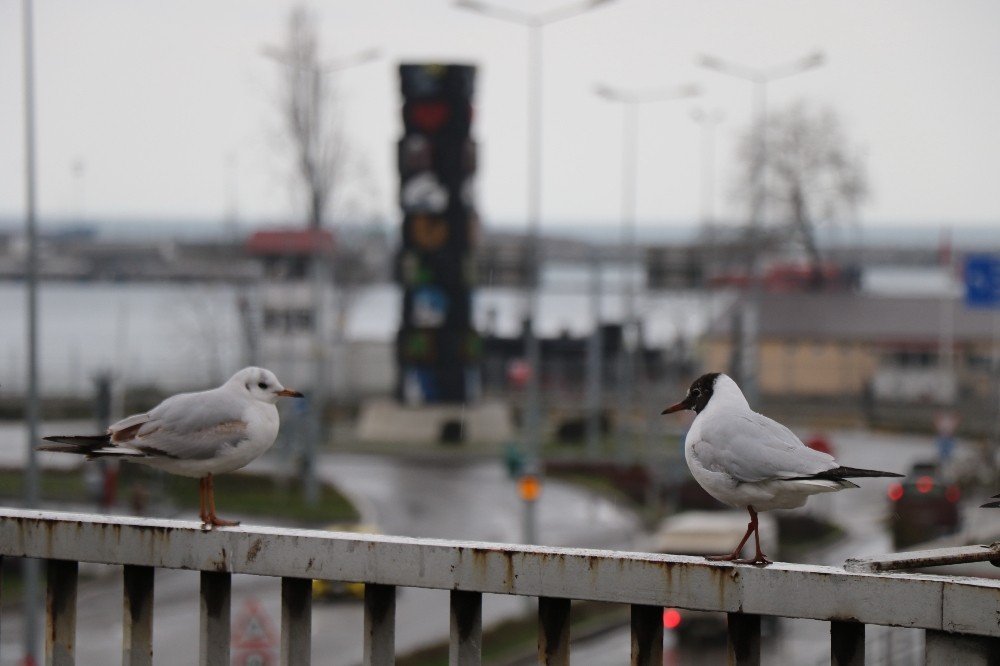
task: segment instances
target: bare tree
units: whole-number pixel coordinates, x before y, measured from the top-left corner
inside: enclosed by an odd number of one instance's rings
[[[285,44],[279,48],[265,48],[265,54],[275,60],[281,68],[280,86],[277,97],[285,131],[294,155],[294,172],[305,198],[310,228],[318,228],[322,226],[345,161],[345,143],[339,127],[333,82],[319,59],[319,39],[315,18],[305,7],[297,6],[290,11]]]
[[[741,172],[738,180],[737,197],[748,202],[752,211],[752,220],[760,219],[762,207],[768,211],[768,217],[781,227],[799,236],[813,266],[815,280],[822,280],[821,255],[816,236],[817,225],[831,224],[854,219],[857,207],[868,195],[867,175],[858,151],[849,145],[836,114],[829,108],[816,109],[801,101],[768,116],[766,127],[766,147],[762,155],[759,124],[751,128],[741,140],[738,151]]]

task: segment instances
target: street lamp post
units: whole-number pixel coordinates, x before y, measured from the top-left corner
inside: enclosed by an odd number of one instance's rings
[[[621,260],[624,272],[622,278],[624,312],[622,332],[624,351],[619,376],[620,424],[625,423],[624,415],[632,407],[635,388],[636,347],[641,343],[636,312],[636,290],[634,269],[638,262],[637,251],[636,214],[638,194],[637,180],[638,162],[638,111],[641,104],[688,98],[699,95],[701,91],[696,84],[687,84],[676,87],[641,91],[626,91],[603,85],[595,86],[595,92],[604,99],[622,104],[623,112],[622,194],[622,251]],[[627,457],[624,428],[620,425],[617,430],[617,456],[621,460]]]
[[[543,36],[545,26],[580,15],[612,0],[586,0],[569,4],[541,13],[524,13],[477,0],[455,0],[454,5],[490,17],[523,26],[528,29],[527,160],[527,265],[529,274],[525,302],[524,354],[530,371],[526,382],[523,437],[525,444],[525,469],[530,473],[538,473],[540,468],[541,424],[540,393],[541,353],[535,322],[538,307],[541,260],[540,238],[542,155],[541,137],[543,98],[542,70],[543,62]],[[526,502],[524,539],[526,543],[537,543],[534,515],[534,502]]]
[[[22,0],[23,56],[25,205],[25,232],[27,243],[27,254],[25,267],[27,294],[27,378],[25,414],[27,427],[26,437],[27,463],[25,476],[24,499],[26,508],[37,507],[39,500],[39,474],[35,446],[37,442],[40,416],[38,382],[38,353],[37,349],[38,331],[38,253],[37,249],[35,121],[33,5],[31,0]],[[24,629],[23,640],[25,660],[37,663],[40,567],[37,559],[29,558],[24,560]]]
[[[706,110],[698,108],[692,111],[691,119],[701,127],[701,202],[700,223],[703,231],[710,238],[715,216],[714,206],[715,200],[715,129],[724,119],[724,113],[718,109]]]
[[[329,359],[324,328],[325,319],[322,315],[325,310],[324,287],[332,280],[327,259],[317,246],[310,256],[310,286],[313,316],[312,327],[313,338],[312,343],[313,359],[311,364],[313,373],[312,381],[313,385],[309,399],[308,437],[304,438],[301,463],[303,480],[303,496],[308,505],[318,505],[320,493],[316,472],[317,447],[324,431],[322,420],[327,397]],[[285,67],[308,67],[307,75],[312,79],[311,94],[312,118],[320,119],[320,80],[323,76],[369,63],[381,57],[381,51],[376,48],[367,49],[339,59],[320,64],[301,63],[293,54],[274,47],[266,46],[261,49],[261,54]],[[311,141],[319,142],[321,133],[317,131],[311,134]],[[318,155],[321,147],[315,144],[311,148],[313,155]],[[316,223],[320,222],[321,215],[316,211]],[[339,346],[340,338],[338,334],[334,344]]]
[[[748,278],[751,282],[749,298],[743,299],[740,312],[739,364],[735,371],[745,394],[751,404],[755,403],[758,396],[757,349],[757,334],[760,293],[758,257],[759,251],[758,240],[767,216],[766,208],[767,136],[767,83],[796,75],[821,66],[825,61],[824,53],[818,51],[798,59],[766,68],[755,68],[732,62],[710,55],[701,55],[696,62],[703,67],[751,82],[754,86],[753,105],[757,128],[757,158],[754,163],[753,186],[753,199],[751,207],[749,237]]]

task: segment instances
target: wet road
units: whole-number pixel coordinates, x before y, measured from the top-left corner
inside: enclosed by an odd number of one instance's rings
[[[385,533],[440,538],[518,542],[523,509],[501,464],[495,461],[443,462],[424,458],[395,460],[359,455],[324,456],[319,465],[320,475],[341,487],[358,502],[366,520],[376,522]],[[574,546],[628,547],[638,527],[632,514],[605,500],[560,483],[547,484],[539,506],[539,528],[543,543]],[[885,528],[887,479],[862,479],[858,489],[813,497],[804,510],[831,517],[845,528],[845,539],[802,560],[816,564],[842,565],[846,558],[892,551]],[[157,665],[168,666],[196,663],[196,638],[198,634],[198,576],[195,572],[157,571],[155,652]],[[119,659],[121,586],[118,574],[81,585],[79,609],[78,654],[80,664],[114,663]],[[839,461],[846,465],[906,472],[914,461],[935,456],[931,438],[840,430],[830,434]],[[317,663],[357,664],[361,658],[363,623],[360,602],[315,603],[313,621],[313,653]],[[401,652],[439,641],[448,635],[447,591],[400,589],[397,608],[397,648]],[[804,620],[780,620],[780,634],[764,643],[764,660],[770,663],[829,664],[829,624]],[[234,640],[239,642],[242,625],[238,618],[252,604],[260,604],[265,622],[277,627],[280,616],[278,580],[235,575],[233,600]],[[868,653],[874,663],[903,664],[918,663],[923,640],[921,631],[868,627]],[[627,662],[630,645],[627,628],[573,644],[573,663],[585,666]],[[722,653],[680,647],[668,634],[665,664],[715,663]],[[484,624],[521,612],[525,600],[501,595],[484,596]],[[19,635],[16,617],[4,617],[4,666],[19,648],[6,643]]]

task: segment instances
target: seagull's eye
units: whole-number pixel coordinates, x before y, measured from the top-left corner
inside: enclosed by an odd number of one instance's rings
[[[697,388],[691,390],[691,392],[693,396],[700,396],[701,394],[701,390]]]
[[[261,382],[256,386],[261,389],[267,389],[268,387],[267,383]]]

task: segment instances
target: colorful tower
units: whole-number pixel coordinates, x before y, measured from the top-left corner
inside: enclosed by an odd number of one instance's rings
[[[467,402],[478,397],[480,341],[472,326],[473,253],[478,223],[474,202],[473,182],[476,170],[476,145],[470,137],[475,67],[462,65],[406,64],[400,66],[404,135],[397,146],[400,177],[400,203],[403,211],[402,240],[397,262],[397,277],[403,288],[402,318],[397,339],[398,398],[408,404]]]

